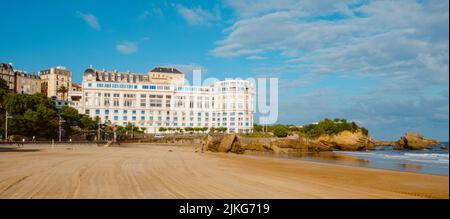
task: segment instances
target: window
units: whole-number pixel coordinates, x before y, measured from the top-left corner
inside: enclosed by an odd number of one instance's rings
[[[96,109],[95,112],[96,114],[100,114],[100,110],[98,109]]]
[[[126,121],[127,120],[127,116],[123,116],[123,120]]]
[[[140,105],[141,107],[145,107],[146,105],[146,94],[141,94]]]
[[[114,116],[114,120],[117,121],[118,120],[118,116]]]
[[[105,109],[105,114],[109,114],[109,110],[107,109]]]

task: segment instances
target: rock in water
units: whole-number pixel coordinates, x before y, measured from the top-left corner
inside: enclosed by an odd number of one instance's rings
[[[396,143],[397,148],[400,149],[404,149],[421,150],[433,145],[440,145],[440,144],[437,140],[433,139],[427,139],[423,138],[423,135],[415,132],[407,132],[405,136],[401,137]]]
[[[361,131],[353,132],[347,131],[343,131],[336,135],[324,135],[320,136],[317,140],[320,145],[331,147],[340,150],[344,150],[351,151],[371,149],[375,146],[370,136],[365,136]]]

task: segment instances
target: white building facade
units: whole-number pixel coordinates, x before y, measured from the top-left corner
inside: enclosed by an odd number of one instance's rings
[[[213,128],[225,127],[229,133],[249,133],[253,132],[254,108],[253,104],[254,92],[253,85],[247,80],[229,80],[216,82],[212,85],[200,87],[184,85],[184,75],[174,68],[158,67],[146,74],[140,74],[126,72],[122,73],[115,71],[101,71],[91,68],[86,69],[83,78],[82,88],[83,98],[77,108],[80,112],[93,117],[99,116],[101,121],[123,126],[130,123],[140,127],[145,127],[147,133],[158,133],[161,127],[168,128],[204,127]]]

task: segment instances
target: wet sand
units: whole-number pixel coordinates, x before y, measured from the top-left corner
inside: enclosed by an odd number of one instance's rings
[[[99,148],[95,147],[49,148],[38,150],[34,147],[27,147],[17,150],[0,150],[0,198],[449,198],[449,176],[442,176],[402,172],[286,159],[242,155],[195,152],[194,147],[182,146],[154,146],[139,144],[121,147]]]

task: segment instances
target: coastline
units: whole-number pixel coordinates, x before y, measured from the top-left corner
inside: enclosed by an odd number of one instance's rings
[[[260,156],[229,154],[207,152],[203,153],[195,152],[195,148],[190,146],[155,146],[143,144],[129,144],[119,147],[109,147],[105,148],[91,147],[43,149],[39,151],[12,152],[1,152],[0,169],[0,198],[445,198],[449,198],[449,176],[444,176],[406,172],[288,159],[273,158]],[[33,149],[26,148],[18,150]]]
[[[254,156],[271,157],[275,158],[297,160],[332,164],[348,166],[361,167],[375,169],[390,170],[404,172],[420,173],[443,176],[449,176],[448,171],[448,154],[439,154],[443,156],[447,156],[447,164],[443,163],[439,166],[431,166],[437,164],[428,163],[424,160],[408,160],[394,159],[400,157],[400,156],[389,154],[385,154],[383,150],[373,150],[369,151],[334,151],[312,152],[285,153],[281,154],[276,154],[268,152],[250,151],[246,151],[243,155]],[[397,153],[404,153],[407,155],[412,154],[413,156],[415,151],[394,151]],[[432,156],[436,154],[428,154]]]

